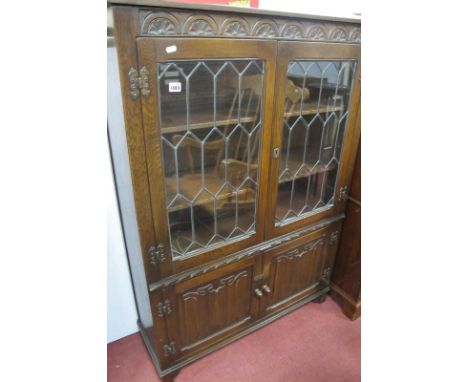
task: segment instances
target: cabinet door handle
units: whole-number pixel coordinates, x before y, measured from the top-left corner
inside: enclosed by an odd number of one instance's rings
[[[267,293],[271,293],[271,289],[267,286],[269,285],[266,285],[266,284],[262,286],[263,291]]]
[[[260,289],[256,288],[254,291],[255,295],[258,297],[262,297],[263,295],[263,294]]]

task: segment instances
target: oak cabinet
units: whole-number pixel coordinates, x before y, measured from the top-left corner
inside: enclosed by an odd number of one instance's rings
[[[115,0],[111,6],[114,34],[119,64],[121,93],[125,120],[125,136],[121,139],[127,149],[136,224],[130,224],[131,217],[123,216],[124,226],[135,229],[138,237],[138,250],[129,250],[129,260],[140,319],[141,332],[159,374],[168,381],[183,366],[312,300],[321,300],[330,288],[330,282],[359,135],[359,126],[355,123],[359,109],[360,87],[360,24],[346,20],[290,16],[219,7],[203,11],[186,4],[173,4],[171,9],[159,3],[128,1]],[[110,126],[111,146],[115,135]]]

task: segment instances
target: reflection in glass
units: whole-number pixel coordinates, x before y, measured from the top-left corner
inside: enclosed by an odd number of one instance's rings
[[[275,224],[279,226],[304,215],[318,212],[334,205],[335,186],[339,168],[343,137],[349,111],[348,110],[355,65],[354,61],[295,60],[289,62],[287,77],[285,85],[285,107],[283,120],[282,145]]]
[[[258,159],[262,126],[261,122],[264,62],[257,60],[208,61],[180,61],[158,64],[158,72],[161,134],[164,164],[166,199],[173,257],[180,257],[211,246],[250,235],[255,232],[255,218],[258,181]]]

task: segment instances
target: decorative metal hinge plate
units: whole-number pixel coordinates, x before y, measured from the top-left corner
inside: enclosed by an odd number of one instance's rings
[[[327,284],[329,284],[331,275],[332,268],[330,267],[328,267],[324,269],[321,276],[321,280],[322,280]]]
[[[176,354],[177,350],[176,351],[176,346],[174,341],[171,341],[169,344],[163,345],[164,356],[167,357]]]
[[[137,99],[140,95],[145,96],[149,96],[150,92],[149,83],[149,72],[146,67],[142,67],[139,72],[135,68],[131,67],[128,73],[130,85],[130,93],[133,99]]]
[[[158,313],[159,317],[163,317],[169,315],[172,311],[170,301],[166,299],[164,302],[159,302],[157,306],[158,310]]]
[[[157,265],[158,262],[163,262],[166,260],[164,252],[164,246],[161,242],[157,247],[153,246],[150,247],[148,251],[150,260],[151,265]]]
[[[341,187],[339,191],[338,201],[343,201],[347,200],[348,194],[348,188],[346,185],[345,187]]]
[[[339,231],[335,231],[330,234],[329,242],[329,246],[330,245],[332,246],[336,244],[339,236]]]

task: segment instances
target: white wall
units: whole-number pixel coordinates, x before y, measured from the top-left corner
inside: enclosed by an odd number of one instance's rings
[[[108,164],[106,168],[107,218],[107,339],[108,343],[129,335],[138,331],[137,320],[137,311],[131,281],[118,205],[110,151],[109,147],[108,152]],[[109,129],[123,129],[123,112],[121,102],[116,51],[115,47],[107,47],[108,103],[108,121]]]
[[[301,13],[326,16],[330,16],[352,18],[356,18],[355,13],[360,13],[362,0],[327,0],[323,1],[303,0],[288,1],[286,0],[259,0],[259,8],[269,10],[273,10],[283,12]]]
[[[137,323],[137,314],[126,253],[120,220],[116,194],[113,178],[111,165],[110,154],[107,169],[107,248],[107,340],[108,343],[138,331]]]

